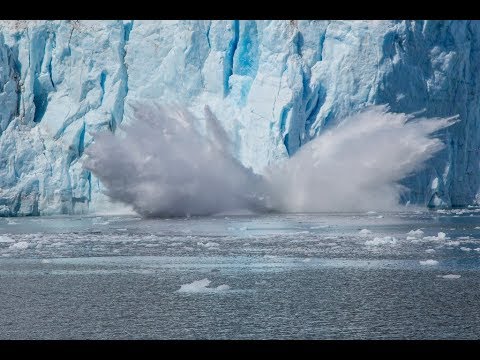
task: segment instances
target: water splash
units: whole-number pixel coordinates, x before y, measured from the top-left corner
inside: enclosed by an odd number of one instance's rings
[[[87,149],[84,167],[97,175],[107,189],[107,194],[113,199],[130,205],[142,216],[173,216],[206,215],[238,209],[247,209],[259,212],[265,211],[300,212],[382,210],[395,208],[404,189],[398,182],[423,167],[425,162],[445,145],[431,134],[454,123],[456,118],[416,118],[410,115],[389,112],[387,106],[372,106],[342,121],[340,125],[324,133],[305,145],[292,157],[279,165],[265,169],[262,174],[256,174],[237,160],[232,152],[228,137],[219,122],[206,106],[204,123],[180,106],[164,106],[150,104],[134,107],[134,122],[123,127],[124,136],[116,136],[109,132],[97,134],[94,143]]]
[[[401,193],[408,190],[399,184],[401,180],[421,169],[427,160],[444,147],[441,140],[430,135],[454,123],[457,118],[416,118],[412,115],[388,112],[388,106],[372,106],[344,120],[336,127],[327,131],[304,146],[291,158],[277,167],[267,170],[267,178],[272,187],[274,207],[282,211],[297,212],[390,210],[398,206]]]
[[[263,210],[261,194],[264,193],[264,179],[243,166],[230,152],[228,138],[218,121],[206,107],[205,114],[207,136],[203,135],[197,127],[199,122],[190,112],[178,106],[168,107],[153,104],[144,106],[134,106],[135,122],[122,127],[125,137],[116,136],[110,132],[99,133],[95,137],[95,142],[86,150],[87,158],[83,165],[97,176],[107,188],[107,195],[113,199],[131,205],[141,215],[150,217],[169,216],[208,215],[227,210],[242,208]]]

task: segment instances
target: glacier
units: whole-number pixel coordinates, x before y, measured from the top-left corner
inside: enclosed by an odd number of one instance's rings
[[[402,201],[434,207],[464,206],[480,202],[480,137],[478,121],[480,114],[479,21],[323,21],[289,20],[255,21],[251,20],[113,21],[0,21],[0,216],[67,214],[82,214],[101,211],[111,206],[101,181],[82,166],[85,150],[94,140],[95,133],[106,129],[121,135],[121,124],[131,122],[134,110],[133,104],[146,100],[181,103],[201,119],[206,104],[221,122],[241,163],[257,172],[270,165],[279,163],[296,153],[298,149],[348,116],[370,105],[388,104],[393,112],[417,113],[425,117],[459,116],[460,121],[442,131],[440,136],[447,146],[428,162],[428,166],[403,182],[410,190]]]

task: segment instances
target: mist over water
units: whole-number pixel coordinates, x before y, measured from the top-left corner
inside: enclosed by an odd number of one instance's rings
[[[372,106],[342,121],[339,126],[325,132],[305,145],[290,158],[279,165],[265,169],[258,175],[237,160],[232,152],[228,137],[220,123],[206,106],[203,122],[180,106],[162,106],[155,104],[143,104],[135,106],[133,123],[121,127],[125,136],[116,136],[110,132],[95,134],[95,141],[88,149],[84,167],[94,173],[107,188],[107,195],[114,200],[130,205],[140,214],[147,217],[164,216],[207,215],[228,211],[246,209],[257,212],[274,211],[291,212],[389,210],[397,207],[403,188],[398,182],[423,167],[427,160],[444,147],[443,143],[431,134],[454,123],[456,118],[415,118],[411,115],[390,113],[387,106]]]

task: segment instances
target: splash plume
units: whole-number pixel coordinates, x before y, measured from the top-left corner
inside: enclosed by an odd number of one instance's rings
[[[232,152],[228,137],[216,117],[205,107],[205,126],[201,127],[202,122],[182,107],[149,104],[135,107],[135,119],[131,124],[123,126],[124,139],[109,132],[96,134],[95,141],[88,149],[84,167],[97,175],[107,189],[107,194],[113,199],[130,205],[142,216],[169,216],[208,215],[230,210],[245,209],[260,211],[302,212],[383,210],[395,208],[404,189],[398,182],[423,167],[425,162],[444,146],[441,140],[432,136],[437,131],[454,123],[456,118],[416,118],[412,115],[390,113],[387,106],[372,106],[342,121],[339,126],[325,132],[305,145],[293,156],[279,165],[265,169],[258,175],[237,160]]]

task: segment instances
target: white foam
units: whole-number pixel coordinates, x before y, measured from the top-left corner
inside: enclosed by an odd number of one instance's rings
[[[425,252],[428,253],[435,253],[435,250],[433,249],[426,249]]]
[[[439,262],[436,260],[428,259],[430,260],[420,261],[419,260],[420,265],[429,266],[438,265]]]
[[[473,251],[472,250],[472,249],[468,247],[460,247],[460,250],[467,252]]]

